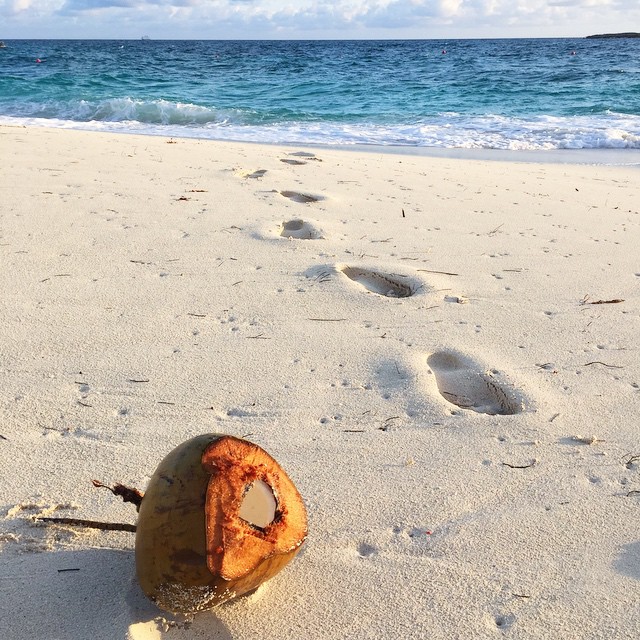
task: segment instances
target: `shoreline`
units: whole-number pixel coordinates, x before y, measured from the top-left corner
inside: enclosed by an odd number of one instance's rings
[[[7,579],[0,581],[4,639],[183,640],[229,639],[336,640],[374,636],[380,640],[518,637],[572,640],[577,637],[637,638],[640,632],[640,541],[637,524],[640,505],[640,367],[638,343],[640,332],[640,188],[635,167],[503,162],[296,145],[274,145],[0,125],[3,180],[0,184],[0,347],[3,382],[0,434],[0,555]],[[309,515],[309,537],[295,561],[254,593],[187,621],[160,611],[143,595],[135,579],[134,537],[126,533],[37,524],[33,518],[54,516],[134,524],[136,511],[90,481],[145,489],[160,460],[178,444],[204,433],[224,433],[252,440],[275,458],[299,489]]]
[[[560,164],[640,167],[640,150],[634,149],[572,149],[526,150],[482,149],[446,148],[430,147],[392,146],[371,145],[371,151],[376,152],[387,152],[398,155],[422,156],[436,158],[499,162],[510,162],[540,164]],[[370,148],[366,145],[354,145],[342,147],[338,145],[325,145],[329,148],[336,150],[344,148],[366,153]]]
[[[50,126],[38,124],[12,124],[0,123],[0,128],[34,128],[47,130],[80,131],[116,135],[205,141],[275,147],[304,147],[361,153],[382,153],[394,155],[417,156],[436,158],[500,162],[583,165],[617,166],[626,167],[640,167],[640,149],[616,149],[612,148],[588,149],[513,150],[492,148],[475,149],[465,148],[416,146],[408,145],[346,144],[291,142],[253,141],[227,138],[216,138],[194,135],[175,135],[156,132],[124,131],[78,126]]]

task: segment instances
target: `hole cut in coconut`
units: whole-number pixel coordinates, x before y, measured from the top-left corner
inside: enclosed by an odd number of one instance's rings
[[[238,514],[240,518],[255,527],[263,529],[272,523],[276,515],[277,502],[272,489],[268,484],[261,480],[256,480],[247,486],[242,501]]]

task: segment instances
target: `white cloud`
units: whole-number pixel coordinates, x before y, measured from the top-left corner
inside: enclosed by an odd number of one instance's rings
[[[636,0],[42,0],[0,0],[0,19],[10,28],[20,26],[21,32],[12,37],[38,37],[43,34],[28,32],[39,24],[50,26],[47,37],[133,37],[141,31],[156,37],[195,38],[326,37],[509,37],[579,35],[605,30],[628,30],[635,20],[640,27],[640,3]],[[2,36],[11,37],[4,27]]]
[[[0,16],[14,16],[20,14],[28,14],[33,16],[52,15],[64,4],[65,0],[0,0]]]

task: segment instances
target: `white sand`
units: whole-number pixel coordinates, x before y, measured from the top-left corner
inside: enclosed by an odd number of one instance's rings
[[[5,640],[155,638],[312,639],[365,638],[636,638],[640,632],[640,459],[640,401],[640,172],[631,168],[486,162],[310,149],[316,158],[294,156],[295,148],[5,127],[0,129],[1,190],[0,211],[0,365],[2,370],[0,577],[0,636]],[[145,598],[135,582],[133,535],[33,525],[31,517],[45,514],[134,523],[135,509],[91,485],[91,478],[144,488],[157,464],[176,444],[206,431],[245,435],[275,456],[296,483],[308,506],[311,531],[304,551],[283,572],[252,595],[163,632],[164,615]],[[284,191],[320,197],[317,203],[301,203],[280,194]],[[283,222],[294,238],[281,237]]]

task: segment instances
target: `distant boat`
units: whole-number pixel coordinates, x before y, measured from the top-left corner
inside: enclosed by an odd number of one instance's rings
[[[147,35],[143,35],[141,38],[141,40],[146,41],[150,40],[150,37]]]
[[[7,46],[4,41],[0,41],[0,48],[6,48]]]

